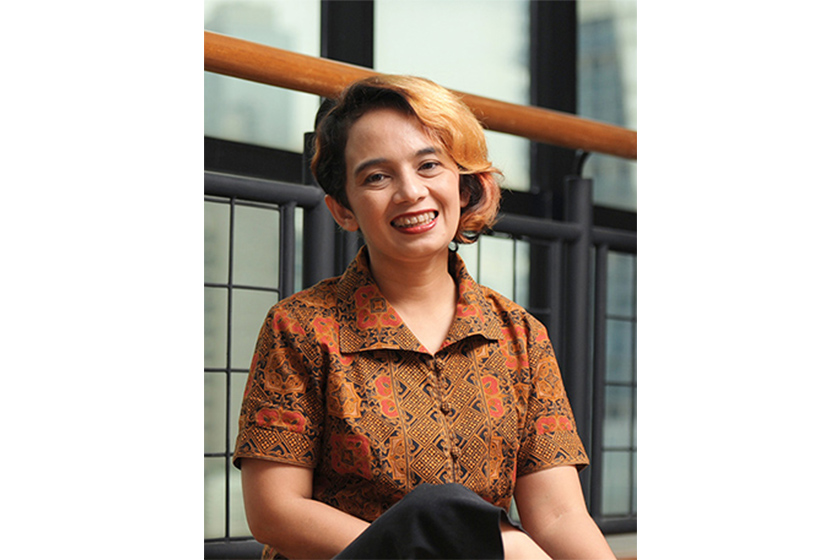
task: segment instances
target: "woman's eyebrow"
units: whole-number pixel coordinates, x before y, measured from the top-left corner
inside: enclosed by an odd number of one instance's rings
[[[358,175],[367,168],[387,162],[387,159],[383,158],[376,158],[374,159],[366,160],[357,165],[353,172],[354,176]]]
[[[354,176],[357,176],[367,168],[388,162],[387,158],[374,158],[362,162],[356,166],[353,172]],[[417,151],[414,155],[415,158],[426,155],[438,153],[438,149],[433,146],[428,146]]]

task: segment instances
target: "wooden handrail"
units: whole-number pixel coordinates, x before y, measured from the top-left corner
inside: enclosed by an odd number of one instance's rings
[[[301,54],[211,32],[205,30],[204,57],[204,70],[261,83],[332,98],[352,82],[379,73],[366,68]],[[557,111],[536,107],[519,105],[461,92],[455,91],[488,129],[528,138],[535,141],[636,160],[637,135],[635,131]]]

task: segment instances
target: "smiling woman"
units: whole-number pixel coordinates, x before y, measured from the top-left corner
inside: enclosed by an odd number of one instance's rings
[[[383,76],[352,84],[318,123],[312,168],[336,223],[347,230],[362,232],[366,243],[341,277],[327,279],[274,305],[262,326],[243,401],[234,464],[241,469],[245,507],[253,536],[267,545],[265,557],[310,558],[615,558],[587,511],[577,472],[588,464],[546,328],[517,304],[473,280],[451,243],[474,241],[496,218],[500,194],[494,167],[488,159],[481,126],[466,106],[446,89],[419,78]],[[515,495],[523,532],[506,515]]]

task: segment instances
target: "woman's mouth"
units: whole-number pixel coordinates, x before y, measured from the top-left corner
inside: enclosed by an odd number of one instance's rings
[[[391,225],[397,228],[406,230],[416,228],[421,228],[430,224],[434,221],[437,216],[437,211],[427,211],[417,214],[402,216],[395,219],[391,222]]]

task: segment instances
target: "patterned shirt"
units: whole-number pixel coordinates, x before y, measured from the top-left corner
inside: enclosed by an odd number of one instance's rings
[[[505,510],[510,504],[516,476],[558,465],[576,465],[579,469],[588,464],[545,327],[514,302],[473,281],[459,255],[451,252],[450,271],[458,285],[457,313],[442,347],[434,355],[425,349],[380,292],[371,275],[364,247],[342,276],[323,281],[274,305],[261,329],[244,396],[234,457],[236,467],[244,456],[313,468],[313,498],[371,522],[420,483],[458,482]]]

